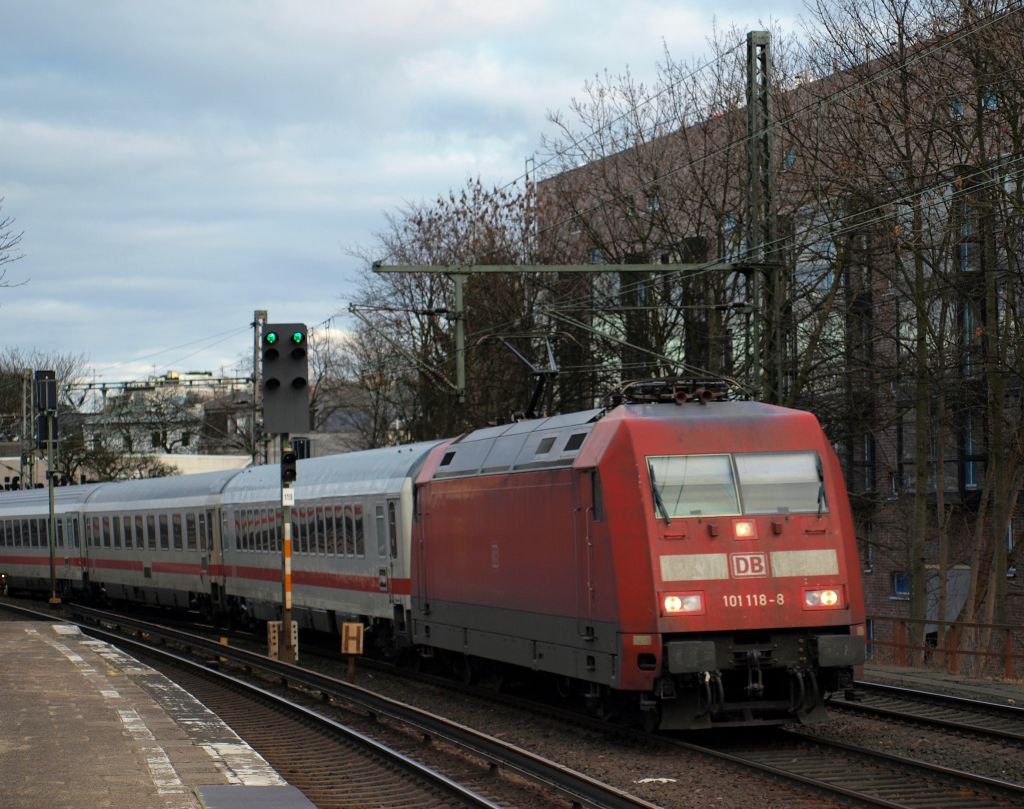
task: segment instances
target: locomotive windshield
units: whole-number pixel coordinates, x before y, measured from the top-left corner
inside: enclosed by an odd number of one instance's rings
[[[660,501],[658,511],[672,518],[695,516],[729,516],[742,514],[817,513],[827,512],[820,459],[814,450],[776,453],[739,453],[731,455],[653,456],[647,459],[656,501]]]

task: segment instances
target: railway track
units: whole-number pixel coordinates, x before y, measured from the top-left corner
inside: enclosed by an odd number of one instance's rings
[[[941,694],[881,683],[857,682],[858,698],[853,701],[839,694],[829,702],[829,707],[844,711],[912,722],[1014,742],[1024,742],[1024,708],[1016,706]]]
[[[655,805],[551,761],[438,716],[335,679],[178,630],[80,606],[69,607],[80,621],[84,631],[147,656],[156,654],[187,670],[188,684],[206,702],[208,686],[199,681],[218,680],[209,705],[227,721],[285,776],[323,809],[369,804],[339,802],[353,787],[339,777],[358,769],[368,772],[358,786],[376,796],[369,806],[455,806],[608,807],[612,809],[654,809]],[[311,700],[347,712],[344,724],[270,689],[257,687],[246,680],[209,668],[224,661],[285,686]],[[249,721],[258,709],[250,707],[253,698],[288,716],[287,730],[277,731],[282,722],[271,717]],[[410,797],[408,784],[392,786],[392,773],[401,773],[420,781],[424,799]],[[351,767],[338,763],[352,746],[370,749],[369,759]],[[321,727],[319,738],[303,740],[297,734],[310,725]],[[161,647],[173,645],[207,662],[198,662]],[[332,753],[326,737],[338,737],[345,742]],[[52,614],[36,613],[36,619],[53,619]],[[126,637],[125,631],[138,633],[138,637]],[[420,762],[429,757],[430,767]],[[250,726],[255,738],[246,735]],[[395,802],[384,801],[391,794]]]
[[[726,742],[712,748],[719,752],[756,767],[800,780],[815,788],[863,806],[886,807],[890,809],[990,809],[1024,806],[1024,787],[904,757],[814,737],[803,731],[779,730],[758,744]]]
[[[737,744],[735,734],[723,743],[697,744],[681,739],[615,729],[611,731],[621,739],[628,733],[647,744],[674,747],[696,757],[711,757],[735,771],[740,769],[752,783],[770,781],[793,790],[795,797],[787,806],[866,806],[911,809],[939,807],[954,809],[1024,806],[1024,787],[849,745],[832,743],[799,731],[779,731],[767,737],[767,743]],[[497,756],[474,747],[467,755],[485,764],[467,772],[464,762],[451,767],[452,778],[500,805],[524,805],[523,798],[501,799],[492,791],[494,770],[522,773],[518,763],[499,763]],[[289,667],[272,675],[291,682],[318,699],[349,703],[351,694],[340,698],[331,690],[339,681]],[[367,732],[374,732],[374,726],[390,723],[388,707],[377,704],[382,698],[374,694],[369,703],[360,703],[347,725],[366,723]],[[581,806],[653,806],[625,795],[626,803],[614,803],[593,793],[582,799],[562,787],[561,800]],[[600,723],[551,707],[526,704],[524,710],[531,710],[564,725],[570,722],[600,729]],[[176,643],[199,641],[207,656],[226,653],[224,647],[209,639],[197,638],[189,633],[159,629],[177,637]],[[422,758],[422,738],[442,739],[449,744],[444,733],[414,724],[412,754]],[[152,628],[149,624],[90,610],[79,611],[94,613],[93,620]],[[241,653],[242,665],[265,660],[259,654]],[[520,707],[521,700],[502,697],[502,701]],[[528,805],[543,807],[543,801],[536,795]],[[543,778],[537,782],[549,787],[553,779]],[[292,781],[295,777],[283,767],[278,767]],[[349,684],[340,683],[348,694]]]

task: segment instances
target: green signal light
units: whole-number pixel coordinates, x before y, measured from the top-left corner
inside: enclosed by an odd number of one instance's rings
[[[299,331],[292,332],[291,338],[292,342],[296,345],[300,345],[304,342],[305,336],[303,332]]]
[[[278,342],[278,334],[273,331],[269,331],[265,336],[265,340],[268,344],[272,345]]]

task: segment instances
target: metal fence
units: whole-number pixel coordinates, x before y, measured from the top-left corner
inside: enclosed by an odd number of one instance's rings
[[[957,622],[922,621],[893,616],[869,616],[868,662],[900,666],[919,666],[977,677],[991,677],[1012,680],[1024,677],[1024,627],[1016,625]]]

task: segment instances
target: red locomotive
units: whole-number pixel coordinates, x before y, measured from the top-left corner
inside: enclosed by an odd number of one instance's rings
[[[625,404],[604,415],[598,411],[550,419],[538,429],[528,423],[478,431],[432,450],[417,479],[418,508],[413,530],[412,623],[416,644],[553,673],[569,688],[602,706],[631,701],[662,728],[674,729],[821,718],[823,693],[850,686],[851,667],[864,661],[863,602],[851,515],[838,461],[813,414],[752,402],[710,402],[700,396],[687,404]]]
[[[851,515],[837,458],[813,415],[770,405],[669,396],[669,402],[649,401],[477,430],[456,439],[300,461],[294,513],[294,616],[302,626],[337,632],[344,621],[361,620],[377,647],[445,658],[471,675],[475,669],[517,667],[551,676],[561,689],[605,710],[641,710],[649,725],[670,729],[821,719],[824,693],[849,687],[851,671],[864,657],[863,604]],[[279,471],[274,465],[229,472],[58,489],[55,529],[58,587],[121,601],[194,608],[253,621],[278,617],[281,534]],[[49,590],[47,492],[35,490],[0,494],[0,573],[16,589]]]

